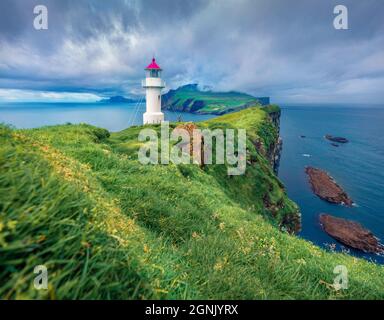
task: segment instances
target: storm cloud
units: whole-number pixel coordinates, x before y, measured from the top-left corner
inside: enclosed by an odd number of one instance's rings
[[[74,98],[83,96],[92,99],[96,97],[122,94],[128,96],[139,96],[143,94],[140,84],[144,69],[154,54],[164,71],[164,77],[169,88],[192,82],[218,90],[238,90],[257,95],[269,95],[274,102],[292,103],[297,102],[362,102],[383,103],[384,96],[384,2],[380,0],[291,0],[189,0],[116,0],[112,1],[92,0],[1,0],[0,5],[0,100],[15,99],[22,97],[47,97],[63,94]],[[33,26],[33,8],[39,4],[47,5],[49,15],[49,29],[37,31]],[[333,8],[339,4],[346,5],[349,13],[349,30],[336,30],[333,26]]]

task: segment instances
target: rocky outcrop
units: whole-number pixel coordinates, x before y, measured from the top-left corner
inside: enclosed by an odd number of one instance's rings
[[[192,158],[194,163],[198,163],[200,166],[204,166],[204,139],[203,135],[199,132],[197,130],[199,129],[197,125],[191,122],[190,122],[178,125],[175,129],[175,131],[182,129],[187,131],[189,135],[190,138],[189,147],[188,147],[190,155]],[[184,147],[184,145],[179,145],[180,149]]]
[[[301,214],[298,207],[291,207],[288,212],[285,207],[286,205],[282,197],[277,201],[272,200],[270,196],[270,192],[272,192],[274,187],[271,183],[268,192],[264,193],[263,200],[264,208],[267,209],[275,220],[281,211],[285,211],[284,215],[279,217],[279,229],[283,231],[291,234],[295,234],[301,231]],[[284,190],[284,186],[280,184],[278,186]]]
[[[344,204],[348,206],[352,206],[353,202],[342,188],[336,183],[334,179],[325,172],[319,169],[311,167],[306,167],[305,171],[309,178],[309,182],[314,193],[322,199],[327,201],[331,203],[340,204]]]
[[[288,233],[292,234],[296,234],[300,232],[302,227],[301,220],[301,214],[299,210],[292,212],[285,215],[280,225],[280,229],[282,230],[286,230]]]
[[[340,218],[334,217],[330,215],[326,214],[321,214],[319,217],[320,223],[325,232],[343,244],[349,247],[360,250],[370,253],[384,253],[384,246],[379,242],[378,238],[373,235],[372,232],[365,228],[360,224],[356,222]]]
[[[343,137],[335,137],[331,135],[327,134],[326,136],[325,134],[325,138],[330,141],[340,143],[347,143],[349,142],[348,139],[347,139]]]

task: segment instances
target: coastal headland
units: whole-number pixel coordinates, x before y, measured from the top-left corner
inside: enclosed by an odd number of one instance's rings
[[[243,176],[227,176],[227,166],[218,164],[203,167],[194,165],[143,165],[136,159],[141,143],[136,139],[143,126],[134,126],[115,133],[86,124],[53,126],[24,130],[13,129],[2,125],[0,129],[0,167],[2,174],[0,185],[5,220],[0,232],[2,244],[6,246],[1,255],[5,268],[1,276],[0,296],[7,297],[47,298],[52,294],[59,299],[74,299],[80,297],[95,299],[109,298],[118,299],[249,299],[282,298],[333,299],[341,297],[336,290],[321,283],[332,283],[334,266],[342,264],[348,268],[351,287],[343,293],[343,298],[384,298],[383,266],[344,254],[329,252],[294,235],[301,227],[301,216],[298,206],[288,198],[284,186],[273,170],[279,136],[278,123],[279,107],[253,107],[194,124],[199,128],[245,128],[247,132],[247,170]],[[51,290],[43,293],[28,286],[34,265],[48,264]],[[159,125],[148,125],[155,130],[160,130]],[[171,123],[175,129],[181,123]]]

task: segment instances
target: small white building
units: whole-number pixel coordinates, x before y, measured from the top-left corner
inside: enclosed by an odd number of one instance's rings
[[[146,79],[142,81],[142,85],[146,90],[146,111],[143,115],[143,124],[156,124],[161,123],[164,119],[164,115],[161,111],[161,91],[165,86],[165,82],[161,78],[161,73],[162,69],[157,65],[155,58],[153,58],[151,63],[145,68],[146,74]]]

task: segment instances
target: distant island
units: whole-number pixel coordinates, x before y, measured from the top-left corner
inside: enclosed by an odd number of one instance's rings
[[[162,109],[171,111],[195,113],[196,114],[208,114],[221,115],[242,110],[255,105],[266,106],[270,104],[270,97],[257,97],[244,93],[235,91],[219,92],[209,90],[205,91],[198,88],[198,84],[187,84],[176,89],[172,89],[162,95]],[[136,103],[140,100],[128,98],[118,95],[100,100],[99,103],[109,104],[124,103]],[[141,101],[145,102],[145,98]]]
[[[132,99],[121,96],[111,96],[113,97],[103,99],[98,102],[103,103],[135,103],[138,101],[133,99]]]
[[[262,106],[270,104],[270,97],[257,97],[244,93],[233,91],[225,92],[203,91],[198,89],[198,84],[189,84],[180,87],[175,90],[171,90],[162,96],[162,109],[165,110],[194,113],[199,114],[211,114],[220,115],[244,109],[253,105],[258,104]]]

